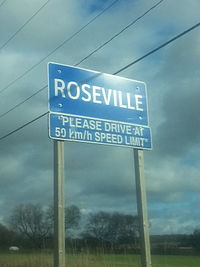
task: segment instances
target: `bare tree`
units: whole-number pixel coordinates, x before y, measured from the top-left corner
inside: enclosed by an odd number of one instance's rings
[[[80,210],[76,205],[72,205],[65,208],[65,229],[73,229],[78,227],[80,222],[81,216]],[[53,206],[50,206],[48,212],[48,217],[52,224],[53,226],[54,218],[54,210]]]
[[[125,214],[117,213],[117,212],[112,214],[112,219],[110,223],[110,238],[112,241],[124,243],[132,243],[134,240],[134,243],[136,239],[139,235],[139,227],[138,216],[129,215]]]
[[[138,218],[137,216],[127,215],[115,212],[111,213],[100,211],[102,212],[93,213],[89,215],[85,233],[83,234],[86,236],[96,238],[96,239],[101,240],[113,242],[122,242],[129,243],[135,241],[135,238],[138,237]]]
[[[33,243],[36,247],[41,247],[45,238],[48,236],[51,230],[52,225],[49,219],[47,211],[42,208],[41,205],[37,204],[38,205],[30,204],[21,204],[17,206],[16,206],[10,218],[10,226],[17,232],[29,238]]]
[[[91,213],[88,218],[88,221],[86,227],[86,232],[83,234],[86,236],[95,238],[100,241],[105,240],[108,238],[109,231],[109,227],[111,220],[111,214],[106,212],[101,211],[96,213]]]
[[[77,206],[73,205],[70,206],[65,208],[65,225],[66,229],[71,229],[78,228],[79,226],[81,215],[80,210]]]

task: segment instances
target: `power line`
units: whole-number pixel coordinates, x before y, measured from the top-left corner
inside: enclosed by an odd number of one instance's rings
[[[0,48],[1,51],[15,36],[29,23],[42,9],[47,5],[50,0],[47,1],[33,14],[20,28],[6,41]]]
[[[68,38],[66,39],[59,45],[48,54],[35,64],[24,72],[24,73],[19,76],[14,80],[11,82],[6,86],[0,90],[0,94],[11,86],[15,83],[22,78],[32,70],[46,59],[51,55],[54,53],[64,45],[71,40],[88,26],[104,13],[119,1],[120,0],[114,0],[110,5],[105,8],[98,14],[82,27],[73,34]]]
[[[73,66],[77,66],[79,65],[84,61],[90,57],[95,53],[106,45],[114,39],[121,34],[130,27],[134,25],[135,23],[141,19],[151,11],[163,2],[165,0],[162,0],[160,1],[145,12],[141,15],[135,19],[116,34],[103,44],[101,45],[96,49],[92,52],[77,63]],[[16,108],[20,106],[33,97],[37,94],[39,93],[47,87],[47,85],[40,89],[32,95],[12,108],[6,112],[0,115],[0,119],[1,118],[7,114],[12,111]]]
[[[0,141],[4,139],[18,131],[33,123],[34,122],[48,114],[50,112],[46,112],[38,116],[32,120],[28,122],[23,125],[12,131],[0,138]]]
[[[17,104],[7,111],[1,114],[0,117],[1,118],[8,114],[9,113],[14,110],[18,107],[20,106],[33,97],[42,91],[46,88],[47,88],[47,85],[41,88],[30,96],[28,97],[24,100]]]
[[[113,75],[115,75],[125,70],[135,64],[149,56],[154,53],[168,45],[174,41],[178,39],[184,35],[188,33],[196,28],[200,26],[200,22],[198,23],[181,33],[174,37],[168,41],[164,43],[156,48],[152,50],[143,56],[135,60],[119,70],[114,73]]]
[[[109,43],[121,34],[126,30],[132,26],[138,21],[141,19],[150,12],[158,6],[164,1],[166,0],[161,0],[141,15],[137,18],[132,21],[131,23],[126,26],[116,34],[113,36],[108,40],[93,51],[88,55],[81,60],[79,62],[74,65],[77,66],[90,57],[95,53],[101,49],[106,45]]]
[[[115,75],[121,72],[135,64],[142,60],[148,56],[154,53],[164,47],[186,34],[198,27],[200,26],[200,22],[196,24],[183,32],[175,36],[175,37],[164,43],[155,49],[154,49],[145,55],[134,61],[124,67],[120,69],[111,75]],[[12,134],[18,131],[32,123],[41,118],[49,113],[50,112],[46,112],[44,113],[32,120],[16,129],[9,133],[5,135],[0,138],[0,141],[6,138]]]

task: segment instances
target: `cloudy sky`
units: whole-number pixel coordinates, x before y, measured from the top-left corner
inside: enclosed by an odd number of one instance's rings
[[[200,226],[200,214],[199,210],[200,196],[200,103],[200,70],[199,66],[200,48],[200,29],[196,28],[176,41],[120,73],[121,76],[146,82],[149,102],[149,114],[153,140],[153,150],[145,152],[145,174],[147,190],[148,211],[152,234],[171,233],[189,233]],[[47,88],[7,114],[4,114],[46,85],[47,85],[47,63],[51,61],[69,65],[75,65],[86,56],[156,4],[159,0],[119,0],[75,36],[70,38],[85,25],[99,14],[114,1],[108,0],[52,0],[48,1],[40,0],[31,1],[27,0],[1,0],[0,7],[0,138],[47,111],[48,105]],[[85,213],[102,210],[137,214],[133,154],[133,149],[110,146],[65,142],[65,200],[67,205],[76,204]],[[5,222],[13,208],[19,203],[40,203],[45,206],[53,201],[53,141],[48,138],[48,128],[47,117],[44,117],[0,141],[0,221]],[[79,65],[81,67],[112,74],[131,62],[147,53],[200,21],[199,15],[200,5],[199,0],[164,0],[154,9],[96,53]]]

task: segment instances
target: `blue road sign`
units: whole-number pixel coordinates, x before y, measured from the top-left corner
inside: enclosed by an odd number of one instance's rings
[[[137,147],[151,149],[151,136],[148,119],[147,96],[145,83],[117,76],[65,65],[54,63],[48,63],[49,100],[50,122],[49,134],[51,138],[62,140],[70,140],[95,143],[111,144]],[[76,123],[74,127],[70,124],[73,119]],[[137,129],[141,129],[142,133],[137,133]],[[70,123],[66,122],[69,118]]]

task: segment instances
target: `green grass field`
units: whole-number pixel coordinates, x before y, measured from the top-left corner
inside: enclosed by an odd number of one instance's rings
[[[66,267],[140,267],[140,255],[133,255],[125,254],[121,255],[107,254],[89,254],[85,253],[83,254],[78,254],[70,255],[66,254]],[[21,253],[0,253],[0,267],[53,267],[53,255],[50,253]],[[155,267],[200,267],[200,256],[185,256],[153,255],[152,258],[152,266]]]

